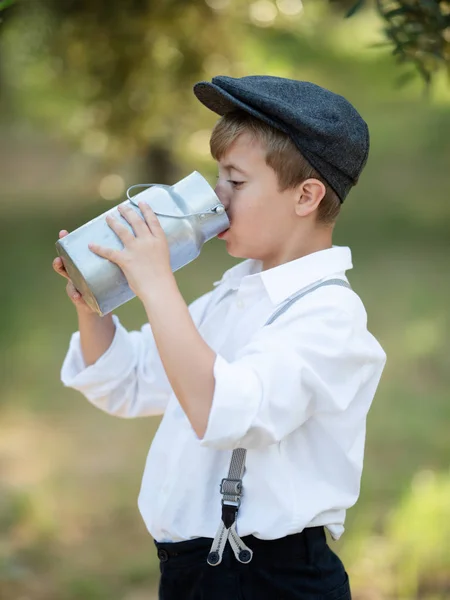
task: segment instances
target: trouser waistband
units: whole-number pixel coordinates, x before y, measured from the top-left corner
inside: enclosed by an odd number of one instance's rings
[[[304,557],[311,561],[314,559],[314,555],[321,550],[326,543],[325,531],[323,526],[305,528],[302,532],[289,535],[285,537],[272,540],[262,540],[251,535],[242,537],[243,542],[257,555],[266,557],[271,556],[290,555],[293,553],[300,558]],[[154,541],[159,559],[163,562],[169,561],[174,562],[193,553],[205,550],[205,561],[212,544],[212,538],[200,537],[189,540],[178,542],[160,542]]]

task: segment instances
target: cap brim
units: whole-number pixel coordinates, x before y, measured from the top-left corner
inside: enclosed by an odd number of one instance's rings
[[[208,108],[221,116],[237,108],[248,110],[249,107],[235,98],[230,94],[211,82],[203,81],[194,85],[193,91],[197,98]]]
[[[277,129],[289,134],[289,129],[258,110],[236,98],[215,84],[207,81],[203,81],[194,85],[193,91],[199,101],[211,110],[221,116],[236,109],[240,109],[267,123]]]

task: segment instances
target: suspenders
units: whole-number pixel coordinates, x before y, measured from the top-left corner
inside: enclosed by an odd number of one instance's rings
[[[237,560],[242,563],[247,563],[251,561],[253,556],[252,550],[246,546],[237,533],[236,524],[237,514],[240,506],[243,493],[242,486],[242,480],[245,469],[246,449],[237,447],[232,453],[228,476],[222,479],[220,486],[220,492],[222,496],[222,519],[207,558],[208,565],[215,566],[220,564],[225,546],[228,540]],[[290,297],[273,313],[264,326],[271,324],[296,302],[308,294],[322,287],[335,285],[351,289],[350,285],[343,279],[330,279],[318,283],[305,291],[299,291]]]

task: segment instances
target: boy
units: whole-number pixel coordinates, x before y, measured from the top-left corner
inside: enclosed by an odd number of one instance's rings
[[[108,222],[123,242],[122,252],[91,245],[91,250],[119,265],[145,308],[149,322],[138,332],[127,332],[114,315],[101,318],[91,313],[69,280],[67,289],[77,308],[80,331],[74,334],[62,370],[62,382],[80,391],[97,407],[121,418],[165,414],[149,451],[138,504],[161,561],[160,599],[168,600],[201,599],[290,600],[305,599],[350,600],[349,580],[343,564],[326,542],[324,526],[336,540],[342,535],[346,510],[358,499],[363,460],[366,417],[385,364],[385,353],[366,328],[366,314],[360,299],[349,285],[344,272],[352,267],[350,249],[332,246],[332,231],[342,203],[366,164],[369,142],[367,126],[355,109],[342,97],[311,83],[266,76],[235,78],[221,76],[193,87],[198,100],[222,116],[211,135],[211,150],[219,168],[216,192],[230,216],[230,228],[223,234],[229,255],[247,259],[227,271],[214,289],[186,307],[170,270],[167,241],[153,210],[141,204],[145,222],[132,211],[120,210],[134,230],[134,236],[114,218]],[[55,260],[55,269],[65,276],[60,259]]]

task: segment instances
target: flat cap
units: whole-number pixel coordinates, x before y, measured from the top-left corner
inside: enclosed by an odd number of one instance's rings
[[[204,81],[195,84],[194,93],[205,106],[220,115],[238,109],[245,111],[288,135],[302,154],[334,190],[342,203],[352,186],[356,184],[367,160],[369,148],[369,134],[367,124],[352,104],[343,97],[313,83],[271,76],[247,76],[240,78],[218,76],[213,78],[212,82]]]

